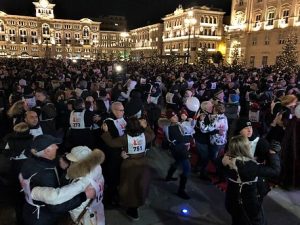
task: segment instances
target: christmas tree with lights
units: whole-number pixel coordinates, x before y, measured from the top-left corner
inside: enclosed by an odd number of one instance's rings
[[[293,71],[296,67],[298,59],[298,53],[296,49],[297,39],[297,37],[295,33],[293,33],[289,35],[288,36],[282,49],[281,55],[279,55],[277,60],[276,65],[277,70],[286,71]]]
[[[208,51],[207,47],[203,46],[205,47],[201,47],[201,49],[198,53],[197,51],[197,56],[198,56],[196,61],[199,66],[203,68],[205,68],[209,65],[210,55]]]

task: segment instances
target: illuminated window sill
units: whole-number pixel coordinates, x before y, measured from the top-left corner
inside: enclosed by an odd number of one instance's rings
[[[274,29],[274,25],[265,25],[264,29],[267,30],[269,30]]]

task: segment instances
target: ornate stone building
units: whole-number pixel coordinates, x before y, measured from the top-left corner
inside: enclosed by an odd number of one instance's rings
[[[130,32],[131,40],[131,55],[133,59],[139,60],[145,58],[145,59],[149,58],[153,56],[158,56],[162,54],[162,40],[163,24],[159,23],[151,25],[131,30]]]
[[[241,61],[243,61],[247,66],[254,67],[258,67],[266,65],[271,65],[275,64],[277,58],[280,54],[288,34],[289,35],[293,34],[297,36],[300,34],[299,26],[300,26],[300,0],[232,0],[231,21],[229,26],[225,27],[226,32],[227,46],[228,51],[226,57],[229,63],[232,59],[232,55],[233,51],[238,49]],[[298,53],[300,49],[298,44],[297,45]]]
[[[99,57],[100,59],[109,60],[128,60],[130,55],[131,43],[130,37],[129,33],[125,32],[115,31],[101,31],[100,34],[100,46],[99,53],[100,53]]]
[[[79,20],[55,19],[54,14],[54,10],[55,4],[51,4],[48,0],[35,0],[34,4],[36,11],[35,17],[15,15],[10,15],[0,11],[0,56],[9,57],[39,57],[60,58],[83,59],[106,59],[110,60],[119,59],[133,59],[150,58],[155,55],[176,55],[184,61],[195,62],[197,54],[203,46],[207,47],[209,52],[221,51],[224,55],[225,51],[223,41],[223,17],[225,13],[219,10],[201,6],[193,7],[188,9],[184,9],[180,6],[176,9],[174,13],[167,15],[163,18],[163,23],[159,23],[131,30],[129,33],[119,30],[111,31],[106,31],[100,30],[100,26],[101,22],[96,22],[86,18]],[[117,17],[121,22],[117,25],[122,27],[126,25],[124,17]]]
[[[2,56],[13,57],[40,57],[63,58],[83,58],[92,59],[98,57],[99,45],[99,38],[100,22],[94,22],[90,19],[84,18],[80,20],[70,20],[54,19],[54,4],[49,3],[48,0],[39,0],[39,2],[33,2],[36,10],[36,17],[23,16],[17,15],[9,15],[3,12],[0,12],[0,53]]]
[[[225,51],[225,46],[223,38],[223,17],[225,13],[220,10],[211,8],[204,6],[200,6],[184,9],[180,5],[174,12],[174,13],[166,15],[163,19],[164,24],[163,37],[163,54],[168,55],[173,54],[181,57],[182,61],[195,63],[197,56],[197,52],[201,51],[201,48],[205,46],[209,52],[221,51],[224,55]]]

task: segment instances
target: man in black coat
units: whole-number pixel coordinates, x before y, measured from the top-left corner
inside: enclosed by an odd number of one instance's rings
[[[103,148],[105,152],[106,159],[103,165],[103,172],[106,184],[104,195],[104,204],[106,209],[116,207],[119,201],[118,198],[118,186],[120,182],[120,169],[122,161],[121,154],[122,148],[115,148],[113,149],[104,144]],[[123,117],[124,115],[124,108],[121,102],[114,102],[111,107],[112,114],[108,118],[103,121],[108,127],[108,131],[113,138],[119,137],[124,135],[125,128],[127,123]]]

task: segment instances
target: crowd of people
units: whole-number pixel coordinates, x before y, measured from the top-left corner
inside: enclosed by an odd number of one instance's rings
[[[14,204],[18,224],[35,225],[39,224],[50,225],[54,224],[69,212],[73,221],[86,225],[91,224],[104,225],[105,221],[104,209],[111,209],[121,206],[125,208],[127,216],[134,220],[139,218],[138,208],[145,203],[151,180],[151,172],[146,152],[150,150],[160,129],[165,133],[161,147],[169,149],[174,160],[166,174],[165,181],[170,182],[176,181],[175,172],[181,166],[181,172],[177,196],[187,201],[191,196],[187,190],[189,174],[194,171],[201,179],[210,180],[210,175],[207,170],[208,163],[212,161],[220,182],[227,180],[226,200],[225,205],[227,210],[232,217],[232,224],[265,225],[266,221],[262,208],[263,198],[270,190],[269,179],[278,184],[290,185],[295,183],[291,178],[294,169],[290,167],[293,156],[291,148],[297,148],[297,136],[284,135],[297,124],[297,114],[300,91],[300,78],[296,72],[278,72],[269,67],[265,68],[255,69],[210,66],[204,69],[195,65],[177,65],[165,63],[86,61],[78,61],[46,59],[0,59],[0,135],[3,139],[1,151],[9,161],[10,170],[8,174],[0,174],[9,178],[15,195]],[[198,156],[198,162],[191,166],[190,151],[195,151]]]

